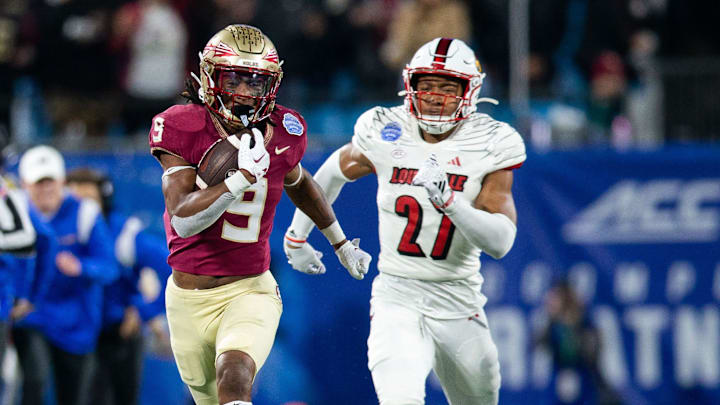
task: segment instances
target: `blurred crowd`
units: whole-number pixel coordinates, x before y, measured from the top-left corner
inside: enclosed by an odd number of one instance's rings
[[[0,362],[4,371],[0,377],[0,404],[42,405],[50,397],[56,397],[50,403],[61,405],[80,405],[88,403],[138,404],[143,359],[150,340],[168,356],[169,341],[164,314],[164,284],[171,271],[165,260],[168,254],[165,240],[146,231],[140,219],[119,213],[113,206],[113,184],[107,175],[91,168],[77,168],[67,173],[62,155],[52,147],[42,145],[31,148],[23,154],[19,167],[19,183],[25,193],[19,192],[10,177],[0,176],[0,215],[3,227],[0,231]]]
[[[476,51],[488,76],[483,93],[502,100],[507,98],[510,78],[509,22],[514,16],[513,7],[525,1],[487,0],[3,0],[0,7],[0,131],[11,133],[17,142],[28,144],[39,137],[60,136],[75,137],[145,133],[151,117],[176,101],[188,71],[197,70],[197,54],[212,34],[229,23],[248,23],[262,28],[275,43],[284,62],[285,78],[279,94],[280,102],[302,110],[319,103],[355,104],[399,101],[400,71],[418,45],[440,35],[465,39]],[[630,142],[657,142],[657,134],[663,130],[667,139],[719,139],[720,115],[708,99],[720,82],[720,74],[708,74],[705,61],[683,66],[667,81],[658,61],[720,56],[720,39],[713,26],[720,17],[720,5],[710,2],[691,2],[680,0],[529,0],[529,51],[523,59],[532,101],[561,101],[542,111],[546,119],[542,125],[527,124],[525,134],[536,138],[532,144],[542,144],[543,128],[552,128],[552,142],[614,143],[620,146]],[[664,101],[686,98],[676,108],[660,105]],[[698,130],[693,126],[694,120],[706,123]]]

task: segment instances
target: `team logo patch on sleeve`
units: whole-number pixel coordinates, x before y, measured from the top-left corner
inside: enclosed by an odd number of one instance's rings
[[[402,134],[402,129],[399,124],[395,122],[391,122],[386,125],[381,131],[381,139],[390,142],[397,140]]]
[[[299,119],[293,115],[289,113],[285,113],[283,117],[282,123],[287,132],[290,134],[298,136],[302,135],[304,131],[304,128]]]

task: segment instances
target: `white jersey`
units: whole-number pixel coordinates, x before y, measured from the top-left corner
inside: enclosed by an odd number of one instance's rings
[[[455,192],[455,198],[461,198],[472,203],[479,194],[484,176],[495,171],[517,166],[525,160],[525,147],[521,136],[508,124],[494,120],[486,114],[474,113],[460,123],[449,137],[438,143],[427,143],[422,139],[417,122],[402,105],[393,108],[375,107],[365,112],[356,122],[352,144],[374,164],[378,181],[377,203],[378,207],[380,251],[377,269],[382,273],[405,278],[430,281],[445,281],[465,279],[477,274],[480,268],[480,249],[472,244],[456,229],[451,220],[432,205],[424,188],[412,185],[412,180],[418,170],[431,153],[436,154],[440,163],[445,165],[449,185]]]

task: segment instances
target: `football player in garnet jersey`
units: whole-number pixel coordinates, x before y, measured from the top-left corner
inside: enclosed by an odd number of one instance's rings
[[[384,405],[424,404],[425,381],[431,369],[436,371],[450,404],[497,404],[500,381],[498,355],[483,308],[486,300],[481,292],[480,253],[484,252],[495,258],[502,258],[512,247],[516,232],[516,211],[511,191],[513,172],[525,159],[525,147],[521,136],[509,125],[475,111],[484,75],[472,50],[459,39],[436,38],[419,49],[403,71],[405,105],[391,108],[375,107],[362,114],[356,123],[352,141],[332,154],[314,177],[333,202],[344,183],[374,173],[378,176],[378,198],[380,253],[378,261],[379,274],[373,282],[371,305],[371,329],[368,341],[368,363],[380,403]],[[306,243],[299,249],[289,249],[306,238],[313,226],[307,216],[297,211],[286,235],[286,252],[295,269],[311,274],[318,267],[313,248]]]
[[[308,215],[333,245],[340,262],[357,279],[362,279],[372,259],[353,242],[348,242],[320,188],[299,164],[308,142],[305,120],[294,110],[275,104],[275,98],[282,76],[281,63],[274,45],[258,28],[245,25],[230,25],[213,36],[200,54],[200,70],[184,94],[192,104],[174,106],[154,117],[149,136],[151,151],[163,167],[162,186],[166,204],[165,227],[170,252],[168,262],[173,270],[166,289],[166,308],[172,348],[180,374],[197,404],[250,404],[253,379],[269,354],[282,310],[279,289],[269,270],[270,252],[268,239],[271,232],[275,210],[284,188],[296,206]],[[207,150],[221,138],[228,138],[238,149],[238,170],[216,185],[207,186],[196,178],[196,168]]]

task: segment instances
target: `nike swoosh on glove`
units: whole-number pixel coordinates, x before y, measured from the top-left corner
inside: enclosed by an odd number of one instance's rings
[[[340,262],[347,270],[353,278],[360,280],[367,274],[372,257],[366,252],[359,248],[360,239],[356,238],[350,242],[346,242],[339,248],[335,252]]]
[[[429,158],[424,162],[414,178],[412,184],[422,186],[426,189],[430,200],[436,208],[444,212],[454,201],[454,191],[448,186],[447,173],[441,167],[435,154],[431,154]]]
[[[256,181],[264,177],[268,170],[270,162],[270,156],[264,146],[264,140],[261,132],[256,128],[252,128],[251,132],[254,139],[254,146],[250,148],[251,135],[247,133],[242,134],[238,151],[238,168],[246,170],[255,177]]]
[[[298,240],[292,231],[288,231],[285,236],[284,251],[290,265],[296,270],[311,275],[323,274],[327,271],[320,259],[324,256],[321,252],[317,251],[307,242]]]

